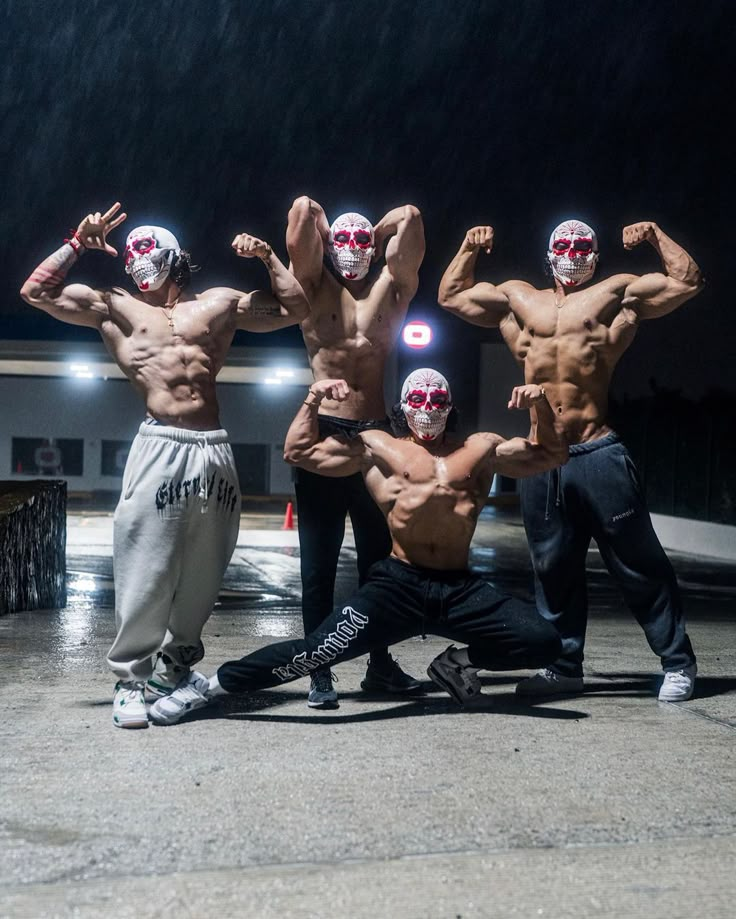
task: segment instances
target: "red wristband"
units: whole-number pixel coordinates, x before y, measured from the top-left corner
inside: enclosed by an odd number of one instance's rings
[[[64,239],[64,242],[69,244],[72,248],[75,254],[79,256],[82,251],[86,249],[86,248],[79,237],[78,232],[74,231],[70,238]]]

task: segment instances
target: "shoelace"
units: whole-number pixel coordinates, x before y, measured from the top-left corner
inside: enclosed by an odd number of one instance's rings
[[[314,674],[313,679],[314,688],[320,692],[328,692],[332,690],[332,682],[338,682],[337,677],[330,671],[319,671]]]

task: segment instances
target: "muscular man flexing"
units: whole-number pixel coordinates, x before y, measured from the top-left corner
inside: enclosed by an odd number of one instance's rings
[[[401,405],[408,427],[408,437],[395,437],[381,430],[367,430],[352,438],[320,435],[318,413],[324,401],[340,404],[351,396],[345,380],[322,380],[313,384],[288,433],[285,445],[285,459],[330,478],[362,474],[369,492],[386,518],[392,540],[391,556],[375,564],[358,592],[304,639],[277,643],[223,665],[211,679],[194,672],[169,696],[155,703],[150,716],[158,724],[170,724],[222,694],[251,692],[312,674],[315,670],[372,651],[375,647],[427,633],[469,643],[465,649],[450,646],[429,665],[428,676],[462,705],[481,691],[478,669],[505,670],[538,666],[554,660],[562,648],[557,634],[532,605],[504,595],[468,570],[469,547],[494,474],[520,477],[540,472],[567,461],[566,445],[541,386],[525,385],[514,388],[508,408],[530,410],[533,425],[530,438],[505,439],[494,433],[475,434],[462,441],[445,437],[445,427],[452,405],[448,381],[435,370],[424,368],[411,373],[402,386]]]
[[[311,311],[301,326],[315,380],[345,378],[349,390],[344,400],[326,399],[318,411],[321,435],[342,433],[349,437],[370,429],[388,429],[383,392],[385,363],[397,340],[409,304],[418,287],[418,272],[425,250],[422,219],[418,209],[408,204],[388,212],[374,228],[362,214],[344,213],[329,226],[323,208],[307,196],[296,199],[289,213],[286,241],[292,270],[310,299]],[[363,582],[371,565],[389,554],[391,542],[385,521],[367,492],[361,475],[332,480],[317,472],[299,469],[295,478],[303,592],[302,607],[305,635],[314,630],[332,611],[337,564],[344,533],[346,515],[350,515],[355,538],[359,583]],[[372,692],[420,692],[420,683],[403,673],[385,648],[373,650],[362,688]],[[308,703],[311,707],[332,708],[338,705],[329,667],[313,674]],[[385,247],[385,266],[370,274],[371,264],[380,258]],[[327,254],[333,271],[324,263]]]
[[[126,219],[117,202],[105,213],[90,214],[82,220],[72,238],[37,267],[20,290],[26,302],[65,322],[97,328],[108,350],[145,401],[147,417],[134,440],[124,472],[122,494],[115,513],[113,550],[117,634],[107,660],[118,679],[113,704],[113,723],[120,727],[148,727],[143,685],[156,696],[170,692],[204,654],[200,633],[213,608],[222,578],[236,542],[239,525],[240,492],[228,433],[220,427],[215,381],[237,329],[266,331],[297,323],[308,315],[308,304],[298,282],[272,252],[269,244],[242,233],[231,244],[239,257],[259,257],[270,274],[272,292],[243,292],[220,286],[195,295],[189,288],[191,260],[171,232],[162,227],[142,226],[129,233],[125,248],[125,270],[138,286],[135,296],[121,289],[96,290],[82,284],[64,284],[67,273],[85,251],[95,249],[117,256],[106,236]]]
[[[583,651],[587,617],[585,558],[591,538],[595,539],[605,564],[619,584],[653,651],[660,656],[665,675],[658,698],[667,701],[684,701],[692,695],[696,671],[695,658],[687,635],[675,574],[655,534],[632,459],[608,422],[608,395],[613,369],[634,338],[640,321],[666,316],[700,291],[703,281],[694,260],[653,222],[642,222],[624,228],[623,245],[628,250],[647,240],[660,257],[664,271],[643,275],[619,274],[589,286],[598,258],[597,236],[587,224],[573,219],[562,222],[551,234],[547,254],[555,287],[541,290],[519,279],[496,285],[474,280],[479,251],[491,252],[494,230],[486,225],[470,229],[440,284],[439,304],[468,322],[497,328],[524,371],[525,381],[543,385],[570,444],[570,462],[563,468],[523,481],[521,489],[522,509],[535,572],[538,609],[557,626],[563,642],[563,655],[551,666],[517,685],[517,693],[542,695],[583,691]]]

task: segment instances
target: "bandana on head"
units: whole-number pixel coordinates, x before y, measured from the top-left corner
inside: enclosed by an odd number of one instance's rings
[[[167,278],[173,262],[181,254],[181,249],[175,236],[165,228],[154,226],[142,226],[133,229],[127,237],[124,256],[126,273],[131,276],[141,291],[151,291],[160,288]]]
[[[403,383],[401,394],[401,406],[411,431],[421,441],[435,441],[444,431],[452,406],[452,399],[449,384],[445,377],[437,371],[430,368],[422,368],[412,372]]]
[[[587,282],[593,276],[598,259],[598,246],[596,234],[590,226],[574,218],[562,222],[550,235],[547,254],[554,277],[565,287],[575,287]]]
[[[330,257],[337,272],[347,280],[361,280],[368,273],[375,250],[375,237],[373,225],[362,215],[351,212],[339,216],[333,223],[330,229],[328,244]]]

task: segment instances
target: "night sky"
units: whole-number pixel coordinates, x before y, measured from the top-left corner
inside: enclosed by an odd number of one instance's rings
[[[497,282],[516,276],[544,285],[543,262],[549,231],[565,216],[579,216],[597,228],[601,249],[600,276],[622,270],[655,271],[659,261],[649,246],[625,254],[619,238],[623,224],[652,219],[693,253],[708,278],[708,289],[677,314],[644,326],[620,366],[615,385],[623,392],[654,376],[659,384],[698,394],[713,385],[736,393],[734,309],[731,295],[734,155],[723,134],[733,120],[733,8],[728,2],[483,2],[479,0],[389,0],[382,2],[298,2],[294,0],[140,2],[15,0],[0,4],[2,125],[4,140],[0,338],[83,338],[91,333],[55,322],[23,304],[16,291],[35,264],[54,249],[85,214],[120,199],[130,218],[111,240],[121,249],[128,228],[150,222],[170,227],[202,267],[198,288],[224,283],[248,289],[263,285],[261,266],[235,259],[228,248],[234,233],[246,230],[268,239],[283,257],[286,212],[295,196],[307,193],[321,202],[330,216],[358,209],[375,221],[396,204],[415,203],[424,213],[428,247],[413,314],[438,322],[446,352],[462,353],[471,339],[496,340],[496,335],[447,318],[435,306],[438,280],[469,226],[490,222],[497,230],[497,247],[478,275]],[[98,284],[121,283],[123,262],[94,252],[70,277]],[[239,334],[237,344],[301,344],[298,330],[264,336]]]

